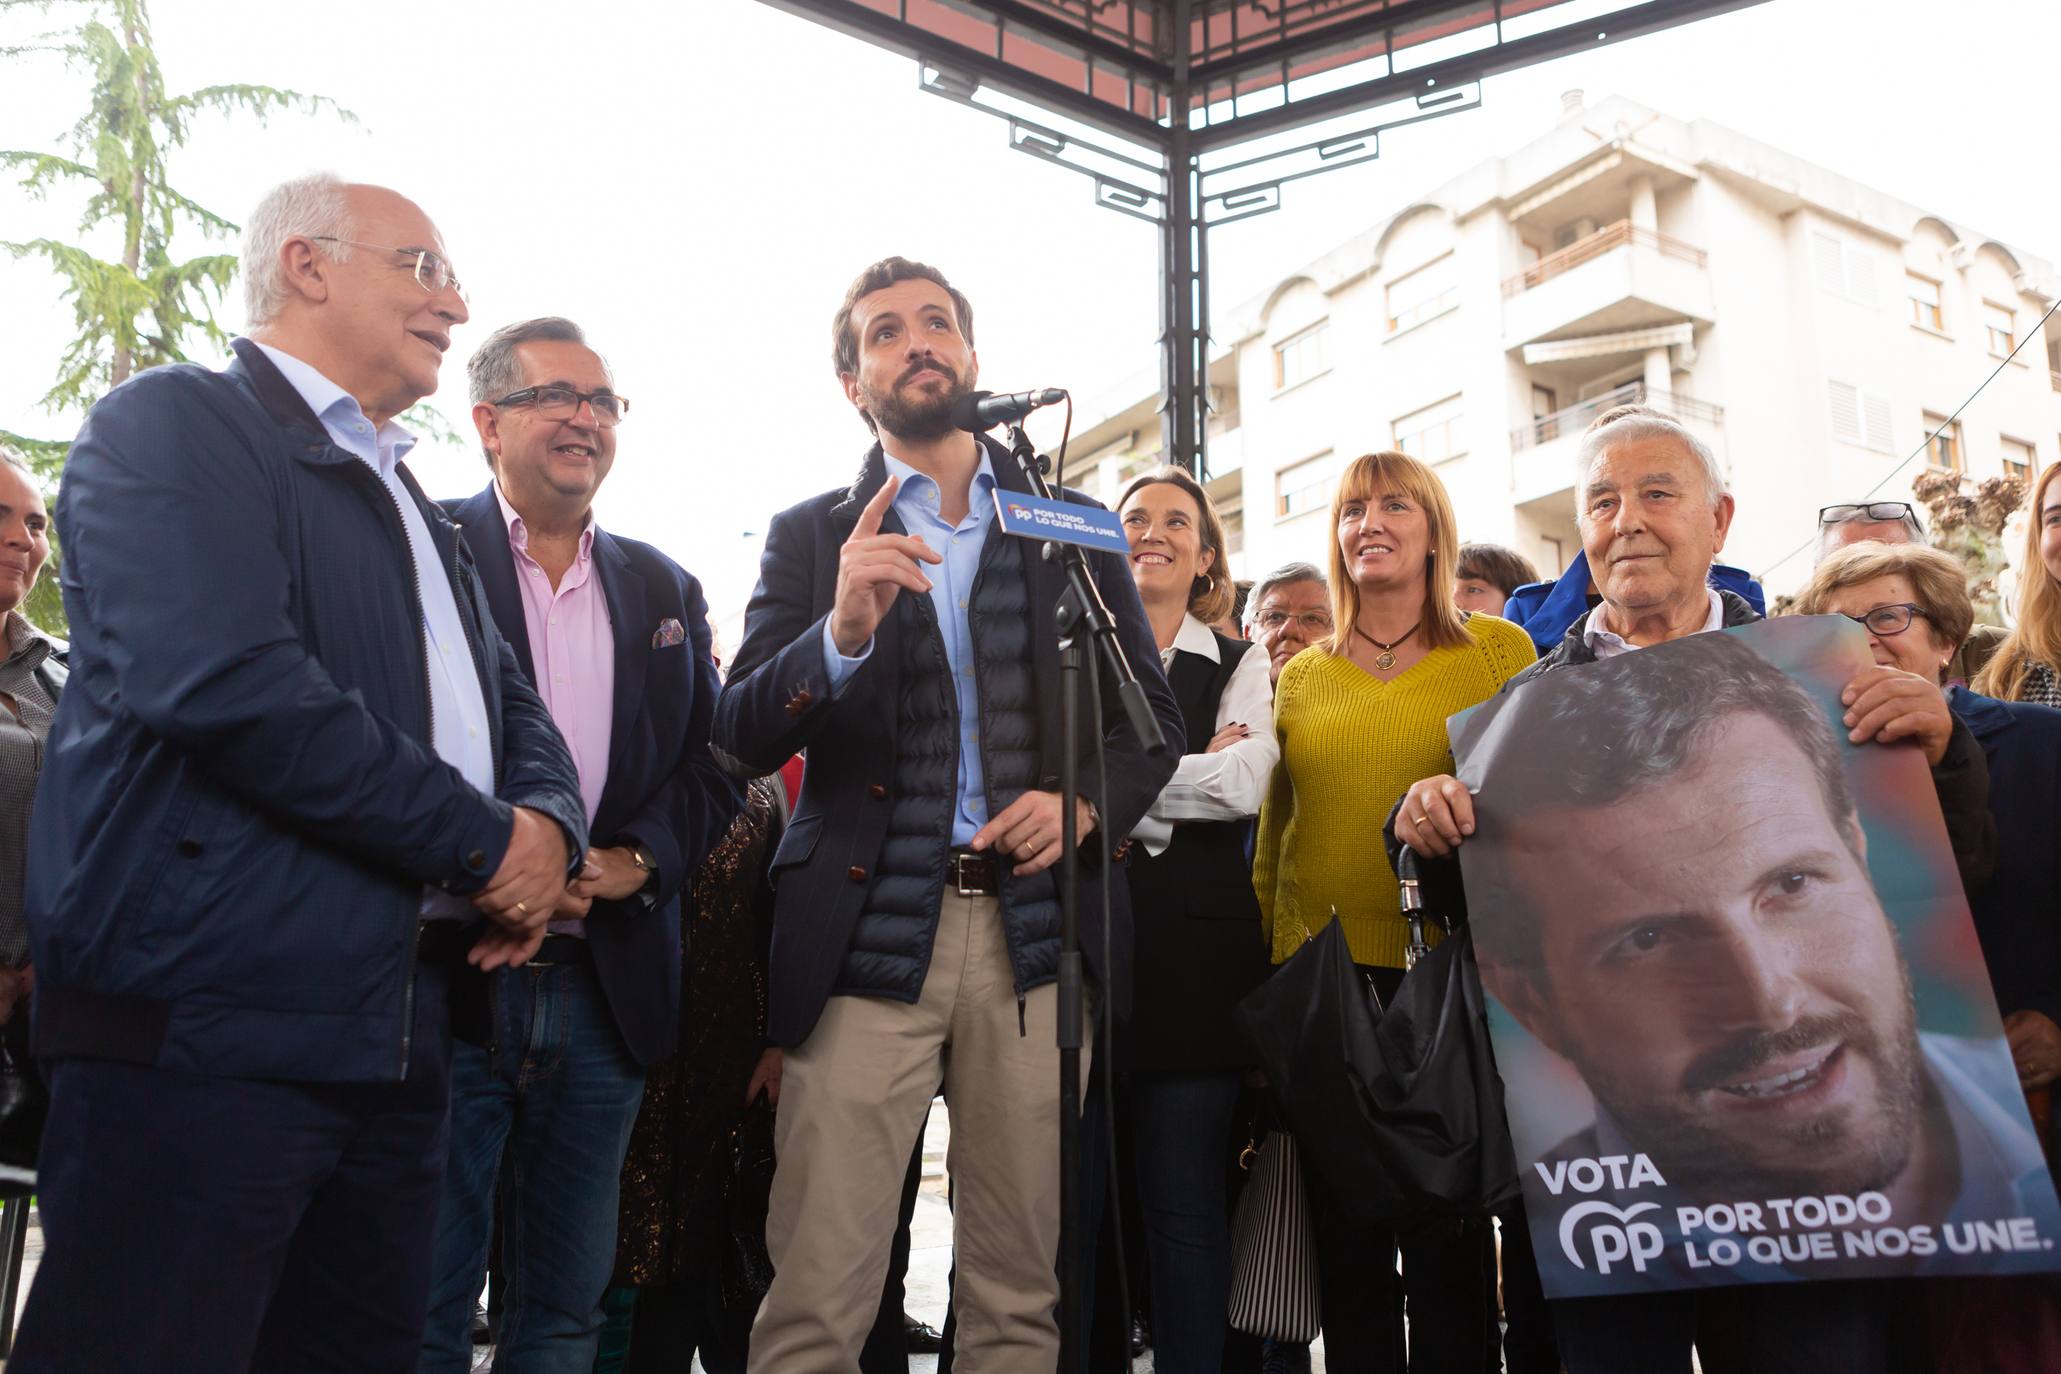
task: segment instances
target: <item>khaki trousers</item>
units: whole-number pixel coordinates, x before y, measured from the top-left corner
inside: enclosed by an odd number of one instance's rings
[[[808,1040],[787,1052],[775,1129],[777,1159],[766,1234],[776,1277],[752,1329],[751,1374],[829,1374],[853,1370],[878,1310],[905,1172],[933,1096],[942,1083],[950,1108],[955,1260],[956,1369],[961,1374],[1051,1374],[1058,1354],[1056,1261],[1060,1231],[1055,984],[1029,993],[1020,1030],[1013,979],[996,898],[944,892],[931,962],[917,1003],[833,995]]]

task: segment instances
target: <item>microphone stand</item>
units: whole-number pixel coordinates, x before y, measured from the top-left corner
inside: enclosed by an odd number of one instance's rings
[[[1062,803],[1062,853],[1059,884],[1062,920],[1058,976],[1057,1037],[1060,1061],[1060,1151],[1061,1225],[1059,1261],[1060,1374],[1077,1374],[1086,1364],[1076,1333],[1076,1318],[1085,1308],[1078,1240],[1085,1235],[1081,1224],[1080,1059],[1085,1027],[1084,983],[1078,924],[1079,874],[1077,813],[1079,745],[1079,695],[1091,645],[1117,682],[1120,701],[1133,729],[1150,754],[1165,752],[1165,736],[1123,651],[1114,622],[1091,575],[1080,546],[1046,540],[1040,554],[1063,569],[1067,583],[1056,608],[1060,670],[1062,721],[1060,788]],[[1046,465],[1018,421],[1007,426],[1011,455],[1034,493],[1048,500],[1055,496],[1044,476]],[[1100,736],[1092,742],[1098,756],[1105,746]]]

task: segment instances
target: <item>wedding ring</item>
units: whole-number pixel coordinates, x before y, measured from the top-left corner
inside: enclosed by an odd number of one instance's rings
[[[527,906],[521,901],[515,902],[515,909],[523,915],[528,915]]]
[[[1428,817],[1422,813],[1413,818],[1414,823],[1419,826],[1425,825],[1428,821]]]

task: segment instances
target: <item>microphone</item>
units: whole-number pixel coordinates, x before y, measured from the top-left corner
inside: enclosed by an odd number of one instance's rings
[[[953,404],[950,417],[955,427],[978,434],[1002,424],[1020,421],[1035,409],[1061,402],[1069,397],[1064,389],[1049,388],[1003,395],[985,391],[975,391],[962,396]]]

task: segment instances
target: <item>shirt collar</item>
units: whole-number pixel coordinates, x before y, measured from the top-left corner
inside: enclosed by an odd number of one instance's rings
[[[5,614],[6,663],[22,662],[32,668],[44,661],[52,650],[53,642],[17,611],[11,610]]]
[[[491,485],[506,525],[511,548],[518,552],[527,553],[528,534],[527,526],[519,512],[510,504],[497,479]],[[591,508],[587,513],[579,544],[578,558],[584,560],[590,557],[593,540],[597,528]]]
[[[901,480],[893,504],[900,508],[905,501],[915,502],[917,507],[935,516],[938,509],[939,488],[934,478],[887,453],[883,447],[882,454],[887,473]],[[969,516],[980,514],[992,503],[993,490],[997,484],[986,445],[981,443],[979,461],[972,480],[969,495]]]
[[[1205,624],[1192,614],[1185,614],[1172,646],[1173,651],[1195,654],[1215,663],[1221,663],[1221,655],[1216,636]]]
[[[1587,614],[1584,624],[1583,637],[1589,648],[1601,658],[1631,651],[1639,648],[1603,626],[1603,615],[1608,603],[1601,602]],[[1723,629],[1723,603],[1716,589],[1706,588],[1710,608],[1705,622],[1695,634]]]
[[[255,340],[250,340],[277,368],[326,428],[343,428],[352,420],[369,421],[358,401],[339,385],[308,363],[279,349]],[[377,430],[375,438],[380,453],[391,452],[391,461],[398,463],[418,442],[413,433],[390,419]]]

